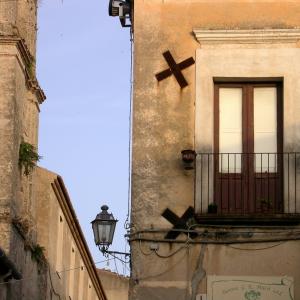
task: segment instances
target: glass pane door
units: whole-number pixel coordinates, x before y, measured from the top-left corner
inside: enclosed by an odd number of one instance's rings
[[[282,210],[282,126],[282,111],[281,84],[244,83],[228,84],[221,83],[215,85],[215,135],[214,139],[216,155],[214,157],[214,200],[220,212],[224,213],[269,213]]]
[[[277,91],[276,87],[255,87],[253,93],[254,117],[254,142],[255,164],[255,172],[261,173],[266,172],[276,172],[277,168],[276,164],[277,156],[276,158],[277,148]]]
[[[242,88],[220,88],[219,91],[219,157],[219,171],[223,173],[241,173],[241,164],[242,142],[242,102],[243,94]]]

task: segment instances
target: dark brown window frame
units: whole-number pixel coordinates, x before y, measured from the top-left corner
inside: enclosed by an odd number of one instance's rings
[[[213,126],[214,137],[213,142],[214,152],[210,154],[202,154],[201,161],[207,157],[208,161],[211,155],[215,156],[213,153],[217,152],[216,145],[216,137],[219,141],[219,137],[215,135],[215,128],[219,121],[219,114],[217,119],[216,116],[216,106],[215,104],[216,86],[224,84],[227,86],[230,84],[236,85],[251,84],[267,85],[272,84],[277,86],[277,110],[277,123],[278,128],[277,133],[278,151],[281,152],[289,157],[290,153],[283,153],[284,123],[284,99],[283,95],[284,87],[284,77],[264,77],[252,78],[244,77],[246,78],[234,77],[213,77],[214,90],[213,117],[214,117]],[[201,205],[201,211],[195,214],[195,216],[199,224],[235,225],[258,226],[256,225],[276,226],[289,225],[293,226],[300,223],[300,213],[287,212],[283,211],[281,214],[259,215],[255,214],[243,215],[228,215],[220,213],[214,214],[209,214]],[[295,153],[295,165],[296,163],[296,158],[298,153]],[[202,168],[200,172],[202,173]]]
[[[220,87],[229,88],[243,88],[242,122],[242,136],[243,152],[254,152],[254,138],[253,133],[249,132],[247,129],[248,124],[250,123],[253,129],[253,88],[256,87],[276,87],[277,89],[277,153],[283,153],[283,123],[284,119],[283,104],[283,81],[278,78],[273,81],[264,79],[262,82],[257,79],[253,79],[253,81],[246,81],[246,79],[240,79],[239,81],[235,81],[228,79],[228,82],[224,81],[219,78],[218,81],[214,80],[214,139],[214,152],[219,153],[219,95],[218,90]],[[247,117],[252,116],[251,121],[244,118],[245,114]],[[251,98],[250,102],[245,99],[246,98]],[[245,107],[244,102],[247,102],[247,107]],[[248,90],[250,86],[252,90]],[[246,130],[247,134],[244,134]],[[249,95],[250,92],[252,95]]]
[[[228,82],[214,83],[214,153],[218,154],[215,156],[214,181],[214,201],[220,206],[219,210],[222,212],[224,209],[224,199],[223,194],[222,181],[227,182],[227,189],[230,189],[229,182],[235,182],[235,187],[237,183],[241,194],[236,198],[241,199],[233,203],[236,208],[237,202],[240,209],[234,208],[244,213],[257,210],[257,200],[254,192],[257,178],[264,178],[266,174],[258,174],[254,170],[254,146],[254,117],[253,94],[254,88],[261,87],[275,87],[277,92],[277,153],[283,153],[283,105],[282,82],[257,82],[259,81],[249,82],[244,81],[240,82]],[[241,173],[224,173],[219,170],[219,94],[219,88],[242,88],[242,167]],[[278,169],[274,174],[268,173],[267,177],[275,179],[275,189],[278,189],[278,198],[273,200],[278,211],[283,209],[283,164],[278,155]],[[228,213],[231,209],[229,191],[228,190],[228,197],[225,201],[227,204]],[[269,186],[269,179],[267,179],[268,184]]]

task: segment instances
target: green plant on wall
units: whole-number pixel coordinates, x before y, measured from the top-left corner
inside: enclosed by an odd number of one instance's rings
[[[35,75],[35,60],[32,56],[31,59],[26,65],[26,66],[30,79],[34,79]]]
[[[37,161],[38,161],[42,158],[38,154],[35,147],[29,143],[25,142],[20,143],[19,154],[19,167],[20,169],[24,169],[24,175],[28,176],[33,170],[33,169],[36,165]]]
[[[33,246],[31,250],[31,259],[39,263],[44,261],[45,258],[44,253],[45,248],[41,246],[38,244],[37,244]]]
[[[208,206],[208,213],[217,213],[218,207],[216,203],[210,203]]]

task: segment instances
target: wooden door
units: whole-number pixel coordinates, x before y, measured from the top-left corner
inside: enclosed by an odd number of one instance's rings
[[[278,212],[282,211],[282,105],[281,88],[279,84],[239,83],[235,84],[215,84],[215,139],[214,144],[215,148],[214,155],[215,170],[214,177],[214,200],[218,207],[219,213],[239,214],[264,213]]]

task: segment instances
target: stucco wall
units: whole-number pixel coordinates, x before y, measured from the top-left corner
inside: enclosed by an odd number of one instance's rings
[[[132,205],[132,233],[146,229],[157,230],[171,228],[171,224],[160,215],[167,207],[180,217],[190,205],[194,207],[195,172],[183,170],[180,151],[184,149],[212,150],[212,92],[213,80],[208,76],[265,76],[280,76],[287,77],[284,93],[287,100],[285,108],[287,117],[284,121],[298,124],[298,90],[294,87],[299,83],[296,58],[299,54],[299,43],[262,46],[263,45],[237,45],[236,51],[220,44],[205,50],[193,34],[193,29],[277,29],[298,28],[300,24],[300,1],[198,1],[145,1],[137,0],[134,4],[134,78],[133,115]],[[129,299],[190,299],[198,293],[206,293],[206,274],[274,276],[291,274],[295,280],[295,297],[300,293],[298,266],[293,262],[299,260],[298,254],[299,242],[289,242],[270,249],[254,251],[238,250],[223,246],[209,245],[205,248],[203,270],[197,268],[197,261],[200,252],[199,246],[189,245],[180,250],[181,244],[167,244],[158,242],[158,256],[150,249],[151,239],[164,239],[164,233],[154,234],[150,232],[135,239],[131,242],[132,258],[132,278]],[[196,64],[184,70],[183,74],[189,85],[182,90],[173,75],[157,83],[155,74],[169,67],[161,54],[167,49],[178,63],[191,56],[196,59]],[[252,67],[252,71],[232,63],[243,53],[252,53],[249,63]],[[287,146],[291,144],[298,145],[298,140],[293,129],[285,140]],[[197,83],[201,88],[201,100],[196,93]],[[276,65],[284,65],[285,71],[279,68],[275,69]],[[201,117],[201,125],[196,118],[197,112]],[[274,265],[274,261],[280,261],[280,267]],[[201,103],[196,114],[197,101]],[[246,247],[256,247],[255,242]],[[254,75],[257,67],[259,75]],[[293,99],[293,109],[289,99]],[[143,236],[147,241],[139,240]]]
[[[193,28],[211,29],[254,28],[287,28],[299,26],[300,4],[295,1],[195,1],[135,1],[134,30],[134,83],[133,150],[133,218],[136,225],[142,220],[149,225],[155,221],[155,225],[167,225],[163,220],[158,220],[157,215],[165,206],[165,201],[176,210],[193,204],[193,174],[189,172],[183,173],[180,158],[180,153],[182,149],[194,148],[195,130],[195,103],[196,99],[195,74],[195,65],[182,71],[190,86],[181,90],[174,76],[168,78],[158,83],[154,75],[168,67],[162,55],[163,51],[170,50],[177,63],[191,56],[196,58],[196,51],[201,48],[193,32]],[[210,124],[211,114],[206,115]]]
[[[108,300],[127,300],[128,298],[129,284],[129,278],[110,271],[108,270],[101,269],[97,269],[98,274],[105,290],[107,297]]]
[[[86,259],[86,255],[82,251],[81,246],[75,238],[79,234],[70,227],[69,222],[74,222],[74,220],[69,220],[70,216],[65,214],[64,210],[53,189],[53,185],[57,175],[45,169],[37,168],[37,175],[36,187],[37,203],[37,243],[45,248],[44,254],[49,264],[49,271],[51,274],[51,281],[48,272],[47,299],[51,299],[50,294],[54,291],[59,294],[62,299],[65,297],[73,300],[90,299],[88,300],[104,299],[97,296],[95,288],[89,272],[89,268],[94,262]],[[70,260],[72,255],[76,256],[74,260]],[[61,234],[59,232],[60,225],[62,229]]]

